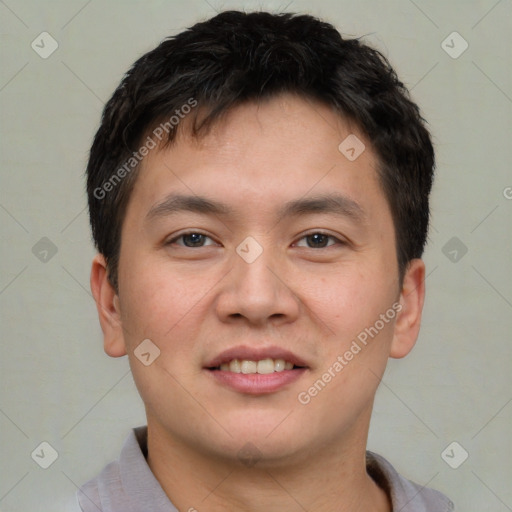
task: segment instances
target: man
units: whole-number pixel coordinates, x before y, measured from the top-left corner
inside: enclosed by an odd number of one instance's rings
[[[106,106],[91,152],[87,173],[91,225],[98,253],[92,264],[91,286],[97,305],[107,355],[114,357],[128,355],[134,379],[146,407],[147,427],[134,428],[119,457],[77,493],[82,510],[112,512],[159,511],[316,511],[450,511],[454,505],[442,494],[406,480],[383,458],[365,450],[374,396],[389,357],[402,358],[412,349],[418,335],[424,298],[425,267],[421,259],[427,233],[434,158],[430,137],[420,113],[383,55],[356,40],[344,40],[332,26],[310,16],[226,11],[165,41],[134,64]]]

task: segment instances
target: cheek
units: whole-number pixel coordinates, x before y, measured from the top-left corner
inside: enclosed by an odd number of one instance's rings
[[[343,331],[327,351],[323,364],[317,368],[303,388],[297,399],[315,419],[315,425],[320,425],[335,437],[341,428],[356,421],[359,416],[371,403],[386,367],[395,320],[391,319],[387,323],[380,321],[378,316],[366,315],[363,319],[360,314],[356,321],[351,321],[350,326],[340,325],[338,331]]]
[[[351,342],[359,333],[373,326],[386,311],[392,306],[394,299],[391,288],[383,283],[382,274],[374,268],[356,269],[352,268],[346,270],[342,270],[328,277],[324,276],[317,281],[314,286],[303,287],[305,301],[329,329],[329,336],[334,337],[340,341],[336,348],[340,349]],[[379,326],[383,336],[389,337],[392,327],[391,322],[387,322],[385,326]]]
[[[120,282],[123,288],[120,288],[121,316],[128,344],[137,343],[140,338],[150,338],[163,348],[169,344],[169,340],[181,337],[185,329],[195,325],[194,318],[201,307],[200,299],[206,294],[205,276],[197,275],[189,276],[179,272],[171,271],[161,264],[149,262],[142,266],[132,265],[128,274],[120,276]]]

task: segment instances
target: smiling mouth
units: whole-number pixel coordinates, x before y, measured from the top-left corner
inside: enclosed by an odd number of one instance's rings
[[[224,362],[218,366],[208,368],[209,370],[214,371],[228,372],[246,374],[269,374],[273,373],[306,368],[301,366],[295,365],[291,362],[283,359],[275,359],[267,358],[256,361],[243,359],[245,360],[234,359],[228,362]]]

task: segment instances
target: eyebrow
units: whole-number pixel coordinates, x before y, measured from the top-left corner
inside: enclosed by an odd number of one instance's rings
[[[307,198],[303,198],[285,203],[278,213],[278,217],[280,221],[286,217],[307,215],[314,213],[321,213],[334,214],[340,216],[347,217],[355,221],[362,223],[366,218],[366,214],[363,208],[355,201],[345,196],[337,194],[326,194]]]
[[[337,194],[326,194],[307,198],[303,198],[287,202],[279,209],[277,215],[279,221],[291,216],[302,216],[315,213],[324,213],[347,217],[361,224],[366,218],[366,214],[363,208],[355,201],[345,196]],[[233,209],[225,204],[205,197],[193,195],[170,194],[161,201],[152,206],[145,217],[147,221],[160,217],[164,217],[183,212],[189,212],[209,215],[229,216],[235,213]]]

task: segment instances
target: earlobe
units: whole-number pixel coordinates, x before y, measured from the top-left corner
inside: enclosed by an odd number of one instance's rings
[[[102,254],[97,254],[94,258],[92,263],[90,281],[91,290],[95,300],[100,323],[104,337],[104,349],[106,353],[112,357],[120,357],[126,355],[126,351],[120,314],[119,298],[108,278],[107,268],[105,259]]]
[[[418,337],[420,326],[425,293],[425,267],[424,262],[420,259],[414,259],[409,262],[404,278],[402,289],[400,295],[400,302],[401,308],[396,320],[394,334],[390,352],[390,357],[397,358],[401,358],[407,355],[413,348]]]

